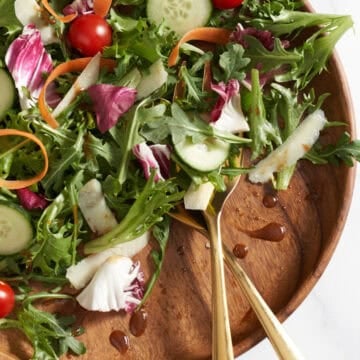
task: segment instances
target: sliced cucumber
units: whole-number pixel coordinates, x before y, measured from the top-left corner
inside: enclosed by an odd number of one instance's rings
[[[0,204],[0,255],[9,255],[17,253],[24,249],[28,246],[31,241],[33,237],[33,230],[29,219],[24,212],[16,207],[11,206],[3,204]]]
[[[0,68],[0,84],[2,91],[2,93],[0,99],[0,120],[1,120],[6,112],[6,111],[10,109],[14,101],[15,97],[15,89],[14,84],[10,76],[4,69]]]
[[[197,27],[201,27],[207,24],[212,12],[212,4],[211,0],[148,0],[147,5],[147,15],[149,19],[157,24],[161,24],[163,22],[171,29],[180,36],[184,35],[187,32]]]
[[[201,143],[193,143],[191,137],[186,137],[184,140],[174,145],[175,150],[180,158],[188,165],[193,168],[199,171],[204,172],[208,172],[214,170],[218,168],[224,163],[228,156],[230,148],[230,144],[221,140],[214,138],[208,138],[205,142]]]

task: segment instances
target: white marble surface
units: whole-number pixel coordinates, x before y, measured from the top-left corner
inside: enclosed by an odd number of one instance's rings
[[[360,360],[360,284],[359,277],[360,251],[360,175],[358,166],[358,175],[356,181],[354,196],[345,228],[335,253],[328,267],[314,289],[298,309],[290,317],[284,324],[285,328],[300,349],[307,360]],[[354,31],[349,31],[340,41],[337,46],[337,50],[346,72],[352,95],[357,122],[358,138],[360,135],[360,2],[353,0],[310,0],[316,11],[326,13],[351,14],[355,24]],[[238,360],[269,360],[277,358],[267,338],[256,346],[238,358]]]

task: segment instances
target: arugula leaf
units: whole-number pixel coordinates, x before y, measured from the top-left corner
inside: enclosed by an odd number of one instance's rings
[[[63,188],[65,181],[67,173],[71,168],[77,172],[80,168],[80,162],[84,155],[83,150],[85,128],[80,128],[76,138],[74,142],[70,144],[66,147],[62,146],[55,149],[51,152],[49,152],[50,156],[49,161],[50,164],[48,172],[46,176],[42,181],[42,184],[46,192],[54,191],[58,192]]]
[[[220,55],[219,62],[220,67],[223,69],[225,77],[224,80],[225,83],[232,79],[236,79],[240,81],[244,79],[246,75],[245,72],[245,67],[250,63],[250,59],[244,56],[245,49],[241,45],[233,43],[226,44],[226,50]]]
[[[279,81],[296,81],[297,88],[305,88],[314,77],[326,68],[326,63],[333,50],[336,43],[339,39],[353,24],[351,16],[334,15],[313,13],[293,10],[286,1],[266,1],[262,3],[258,1],[252,3],[246,2],[245,7],[249,8],[253,16],[248,16],[244,10],[240,16],[240,21],[248,26],[252,26],[259,29],[266,29],[276,36],[289,35],[293,34],[295,38],[303,29],[317,26],[318,30],[313,33],[301,46],[295,48],[291,51],[282,50],[283,56],[279,53],[278,60],[286,63],[286,56],[288,55],[288,64],[291,64],[291,70],[282,75],[275,77]],[[275,61],[274,65],[276,66],[276,60],[269,57],[270,63],[267,62],[266,54],[262,50],[260,55],[264,56],[264,63],[271,69],[271,60]],[[281,50],[280,41],[276,39],[278,50]],[[254,40],[247,36],[247,41],[254,42]],[[250,57],[252,55],[245,54]]]
[[[305,28],[317,26],[323,27],[330,25],[332,22],[344,17],[342,15],[338,15],[314,13],[302,11],[296,11],[284,9],[279,10],[272,6],[265,5],[260,11],[260,18],[246,18],[241,19],[247,24],[259,28],[268,30],[276,36],[289,35],[294,32],[298,32]]]
[[[360,140],[355,140],[351,141],[351,137],[349,133],[344,132],[337,142],[336,144],[331,144],[326,146],[322,146],[319,142],[315,144],[309,152],[304,157],[309,160],[315,164],[324,164],[328,163],[338,165],[343,162],[348,166],[354,166],[354,160],[360,162]]]
[[[279,81],[287,81],[291,80],[296,81],[296,85],[301,89],[305,88],[313,78],[326,68],[326,64],[337,42],[346,31],[354,25],[350,16],[342,16],[335,19],[328,25],[322,28],[309,38],[297,51],[302,54],[302,60],[292,68],[290,72],[286,74],[278,76],[276,79]]]
[[[82,224],[81,220],[76,216],[77,206],[77,192],[84,182],[82,171],[75,175],[73,179],[42,213],[40,218],[37,223],[35,243],[31,246],[30,250],[32,261],[32,271],[36,270],[47,276],[55,276],[64,275],[66,268],[72,264],[75,260],[75,249],[79,241],[78,235]]]
[[[245,37],[248,47],[245,52],[246,57],[251,58],[250,67],[260,67],[262,72],[265,72],[276,69],[284,65],[290,65],[294,66],[302,60],[302,56],[295,50],[291,51],[287,51],[284,47],[279,39],[275,38],[274,42],[274,46],[273,50],[267,50],[261,42],[253,36],[245,35]]]
[[[31,359],[36,360],[58,360],[64,354],[70,350],[77,355],[83,355],[86,351],[84,344],[75,339],[69,326],[75,321],[72,317],[57,317],[56,315],[40,310],[32,304],[36,301],[41,300],[72,299],[72,297],[67,295],[41,292],[34,295],[26,296],[22,302],[20,308],[17,312],[17,319],[0,319],[0,329],[16,328],[22,331],[30,341],[34,349],[34,352]]]
[[[143,234],[155,224],[163,220],[163,216],[169,212],[173,206],[183,198],[184,193],[179,189],[175,179],[171,179],[163,181],[154,182],[154,171],[147,183],[130,208],[128,212],[118,225],[114,229],[100,237],[90,241],[85,244],[84,249],[85,253],[95,253],[125,242],[130,241]]]
[[[251,81],[252,87],[250,108],[248,114],[248,118],[250,126],[249,136],[252,141],[250,145],[252,152],[252,159],[255,159],[262,154],[264,150],[268,150],[273,148],[273,142],[277,145],[281,145],[281,139],[278,127],[267,120],[265,107],[260,83],[259,72],[256,68],[251,71]]]
[[[109,136],[105,136],[105,138],[100,139],[90,132],[87,132],[84,136],[83,150],[86,160],[86,168],[93,173],[98,173],[100,169],[105,170],[104,160],[105,161],[109,169],[118,167],[118,160],[121,155],[119,147]]]
[[[165,256],[166,248],[168,242],[170,231],[170,217],[165,215],[163,221],[154,225],[152,233],[157,242],[159,246],[159,250],[154,250],[151,252],[151,256],[154,262],[155,266],[155,270],[150,279],[147,285],[146,291],[141,302],[138,306],[139,309],[145,304],[149,297],[160,275],[164,260]]]

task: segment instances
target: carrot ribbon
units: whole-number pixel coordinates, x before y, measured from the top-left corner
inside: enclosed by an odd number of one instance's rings
[[[44,166],[42,170],[38,174],[33,177],[23,180],[10,180],[0,179],[0,186],[12,190],[19,189],[28,187],[42,180],[46,174],[48,170],[48,157],[46,149],[43,143],[33,134],[28,132],[22,131],[15,129],[0,129],[0,136],[19,136],[24,137],[30,140],[38,145],[41,151],[44,158]]]
[[[181,45],[185,43],[190,41],[197,40],[204,41],[217,44],[221,44],[223,45],[229,42],[230,34],[231,36],[232,31],[226,29],[218,28],[204,27],[196,28],[188,32],[181,38],[177,44],[173,49],[170,54],[168,60],[168,66],[170,67],[174,66],[177,62]]]
[[[110,9],[112,4],[112,0],[94,0],[93,8],[95,14],[100,16],[102,17],[106,17]]]

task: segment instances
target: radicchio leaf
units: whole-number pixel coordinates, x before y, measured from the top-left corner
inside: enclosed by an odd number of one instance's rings
[[[46,199],[42,194],[36,193],[27,188],[21,188],[23,189],[18,189],[16,192],[21,205],[27,210],[34,210],[38,209],[42,210],[46,208],[47,207],[49,203]]]
[[[211,125],[220,130],[228,131],[234,133],[238,133],[248,131],[249,127],[241,107],[240,91],[240,85],[238,80],[232,79],[226,85],[222,82],[218,84],[211,84],[211,89],[220,95],[216,104],[211,113]]]
[[[133,281],[130,286],[125,289],[126,292],[131,292],[132,296],[132,301],[127,301],[125,305],[125,311],[128,313],[132,313],[139,304],[143,298],[144,297],[145,289],[145,278],[144,274],[141,270],[137,271],[136,269],[140,267],[140,264],[141,263],[137,262],[133,264],[133,268],[130,272],[136,271],[138,272],[136,277]],[[138,300],[139,301],[134,301],[134,299]]]
[[[31,24],[24,27],[23,32],[20,36],[13,41],[9,47],[5,56],[5,62],[13,78],[19,94],[21,109],[27,109],[33,106],[40,93],[45,81],[44,74],[51,72],[53,66],[51,56],[46,52],[38,29],[33,25]]]
[[[66,15],[74,14],[74,13],[82,15],[86,14],[93,13],[93,5],[94,1],[92,0],[76,0],[74,1],[63,8],[63,14]]]
[[[144,275],[140,269],[140,262],[133,263],[131,258],[119,256],[112,256],[105,261],[97,271],[90,282],[77,297],[79,304],[86,309],[92,311],[98,311],[105,312],[113,310],[118,311],[123,309],[128,312],[132,312],[140,303],[144,293]]]
[[[251,27],[245,28],[239,23],[234,30],[230,36],[230,40],[237,43],[241,45],[245,48],[248,48],[248,44],[246,41],[246,36],[252,36],[259,40],[262,44],[267,50],[272,51],[274,48],[275,37],[270,31],[266,30],[262,30]],[[289,45],[289,42],[287,40],[283,40],[282,44],[286,49]]]
[[[211,84],[211,89],[220,95],[212,111],[211,112],[211,121],[215,122],[216,121],[218,120],[225,105],[230,101],[233,96],[239,93],[240,85],[238,81],[233,79],[226,84],[222,82],[218,84]]]
[[[266,30],[261,30],[251,27],[247,28],[243,28],[242,24],[238,24],[233,32],[230,37],[230,40],[237,43],[241,45],[245,48],[248,48],[248,45],[246,41],[246,36],[252,36],[258,39],[262,43],[265,48],[269,50],[273,50],[274,46],[274,36],[270,31]]]
[[[121,116],[129,110],[135,102],[137,93],[135,89],[107,84],[96,84],[88,88],[88,93],[93,103],[93,107],[96,114],[96,118],[97,126],[101,133],[104,133],[114,126],[115,126]]]
[[[149,146],[144,142],[134,146],[133,151],[134,154],[139,161],[143,169],[146,180],[151,176],[151,170],[155,170],[155,174],[154,181],[163,180],[170,177],[170,158],[171,152],[169,146],[160,144],[151,145]]]

